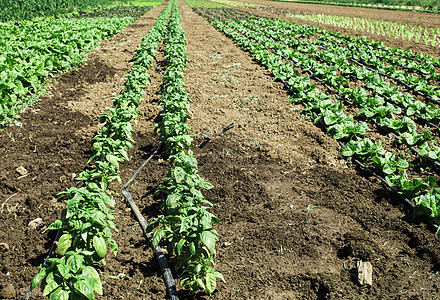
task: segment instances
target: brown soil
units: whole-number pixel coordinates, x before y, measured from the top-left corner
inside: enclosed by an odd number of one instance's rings
[[[201,175],[215,186],[204,194],[214,205],[213,212],[220,217],[217,263],[217,270],[224,274],[227,283],[219,283],[217,291],[211,296],[191,295],[179,287],[179,297],[193,299],[435,299],[439,292],[439,240],[425,223],[411,220],[411,211],[374,179],[357,170],[340,157],[338,144],[301,115],[302,107],[289,104],[281,83],[274,82],[268,71],[250,59],[248,55],[194,12],[181,0],[179,4],[187,40],[188,66],[185,71],[186,88],[191,96],[193,117],[190,122],[196,136],[193,149],[197,156]],[[0,132],[0,221],[0,266],[0,298],[18,299],[24,294],[53,241],[54,233],[42,233],[43,228],[59,217],[63,204],[52,201],[56,194],[73,185],[75,173],[85,167],[90,156],[90,141],[98,129],[98,115],[111,105],[110,97],[120,91],[124,75],[131,69],[128,61],[161,10],[162,4],[91,53],[85,65],[62,76],[50,89],[51,93],[21,115],[22,126],[7,128]],[[121,196],[115,196],[118,203],[115,208],[116,224],[120,231],[114,235],[121,250],[116,257],[108,256],[102,272],[106,276],[125,275],[120,279],[105,277],[104,294],[98,299],[164,299],[165,289],[157,263],[138,225]],[[161,74],[153,68],[150,73],[152,81],[147,89],[135,129],[135,149],[131,152],[132,160],[121,165],[121,177],[125,183],[157,146],[159,140],[153,133]],[[151,220],[158,212],[159,200],[152,195],[165,176],[169,166],[162,156],[151,161],[129,189],[145,217]],[[373,269],[373,286],[360,286],[356,279],[356,264],[359,260],[371,262]],[[203,141],[201,133],[213,134],[232,122],[235,127],[200,148]],[[40,217],[44,223],[35,230],[28,228],[28,222]],[[25,178],[18,174],[16,168],[22,166],[29,172]],[[44,299],[37,290],[31,299]],[[119,193],[122,186],[113,185]]]

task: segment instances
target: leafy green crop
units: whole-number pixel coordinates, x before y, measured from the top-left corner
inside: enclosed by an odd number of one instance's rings
[[[117,18],[107,19],[103,18],[74,20],[70,19],[45,18],[32,21],[25,21],[15,24],[11,22],[5,23],[0,26],[0,127],[11,123],[13,118],[17,118],[20,110],[29,104],[26,99],[31,94],[37,92],[50,74],[65,71],[70,67],[81,62],[90,51],[95,48],[101,40],[108,38],[135,20],[131,18]]]
[[[62,234],[58,242],[56,253],[58,257],[47,259],[41,270],[34,278],[31,284],[32,290],[40,283],[44,295],[49,295],[49,299],[95,299],[95,292],[102,295],[102,283],[95,267],[105,263],[104,259],[109,249],[115,256],[118,251],[118,246],[112,236],[112,230],[117,230],[110,209],[116,204],[109,194],[108,187],[109,183],[115,180],[120,182],[119,173],[119,162],[129,160],[128,149],[133,148],[132,129],[131,121],[140,113],[137,108],[143,97],[143,91],[149,81],[148,71],[156,55],[156,50],[166,31],[166,26],[171,8],[169,5],[161,14],[154,25],[143,39],[141,45],[138,49],[133,65],[121,92],[114,100],[113,107],[108,108],[106,113],[102,114],[100,120],[103,124],[100,133],[93,138],[93,155],[90,160],[94,162],[95,168],[85,170],[79,174],[78,180],[82,183],[82,187],[72,187],[61,193],[59,200],[65,200],[67,205],[63,211],[60,219],[50,225],[47,230],[61,230]]]
[[[415,200],[416,206],[413,213],[414,217],[420,212],[418,211],[423,211],[429,218],[433,220],[439,225],[440,225],[440,189],[438,188],[434,188],[424,195],[419,196]],[[437,234],[440,234],[440,226],[438,230],[437,229]]]
[[[83,10],[89,8],[94,8],[107,5],[115,1],[113,0],[35,0],[31,1],[25,0],[0,0],[0,20],[6,21],[13,20],[30,19],[45,16],[53,16],[73,11],[75,9]]]
[[[170,2],[173,6],[167,39],[165,43],[165,56],[167,67],[164,73],[162,83],[162,95],[159,101],[162,111],[160,115],[161,119],[155,126],[155,132],[159,134],[166,147],[167,151],[170,155],[168,159],[172,167],[169,171],[164,183],[159,186],[156,195],[162,195],[165,199],[160,205],[165,214],[159,216],[149,224],[148,229],[150,231],[157,228],[153,236],[153,247],[157,246],[164,236],[168,242],[168,254],[177,256],[177,268],[181,274],[181,285],[186,287],[193,291],[202,290],[209,294],[214,292],[218,278],[224,281],[223,275],[215,270],[214,261],[216,253],[215,246],[217,239],[217,233],[211,224],[219,222],[218,218],[207,210],[214,205],[203,198],[202,190],[212,188],[211,184],[205,181],[198,173],[197,161],[192,151],[186,149],[191,145],[192,139],[190,135],[191,127],[186,124],[191,115],[189,108],[189,96],[183,87],[184,83],[184,75],[183,71],[187,63],[186,42],[176,1],[174,0]]]

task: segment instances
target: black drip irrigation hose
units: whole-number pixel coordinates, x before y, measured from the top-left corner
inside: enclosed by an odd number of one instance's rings
[[[154,67],[155,67],[155,69],[163,74],[165,71],[163,69],[159,68],[159,65],[166,65],[167,63],[167,59],[163,60],[165,61],[160,61],[156,63]]]
[[[45,260],[46,260],[50,258],[56,246],[61,235],[62,230],[60,229],[58,229],[53,243],[51,247]],[[30,297],[32,293],[32,290],[30,286],[23,298],[23,300],[28,300]],[[42,267],[45,267],[49,265],[45,261],[42,265]],[[41,270],[40,271],[41,273]]]
[[[127,200],[133,212],[137,218],[141,227],[143,232],[147,238],[151,245],[152,243],[153,233],[147,231],[148,224],[145,219],[142,215],[139,209],[132,198],[128,190],[129,185],[134,181],[137,176],[141,171],[148,163],[159,151],[163,143],[162,140],[156,149],[146,161],[141,166],[124,186],[122,189],[122,193]],[[153,250],[156,256],[163,275],[167,291],[168,296],[173,300],[179,300],[178,296],[175,283],[172,274],[165,257],[160,246],[158,246]]]

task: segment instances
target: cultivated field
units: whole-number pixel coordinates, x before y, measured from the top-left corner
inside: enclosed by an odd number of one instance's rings
[[[418,27],[440,29],[440,16],[430,13],[254,0],[246,0],[247,6],[232,1],[172,0],[153,6],[137,20],[116,33],[89,54],[86,61],[71,71],[57,70],[56,79],[48,81],[47,92],[35,105],[21,110],[19,119],[2,107],[14,125],[4,127],[0,133],[0,299],[22,299],[56,238],[57,230],[44,231],[54,222],[62,237],[53,255],[52,266],[67,265],[47,269],[67,278],[65,283],[57,276],[52,287],[42,291],[38,285],[29,299],[47,299],[51,291],[54,299],[68,299],[68,290],[89,299],[165,299],[167,291],[157,259],[121,189],[162,141],[161,151],[153,157],[127,189],[148,223],[159,219],[153,231],[170,265],[180,299],[435,299],[440,289],[440,242],[435,232],[440,221],[439,165],[440,77],[440,48],[433,30],[432,43],[331,25],[293,17],[320,14],[378,20]],[[369,262],[372,267],[372,284],[359,284],[357,262]],[[24,88],[41,92],[33,83]],[[5,83],[2,90],[18,91]],[[58,193],[69,190],[66,201]],[[414,205],[421,215],[413,219]],[[69,204],[68,217],[63,211]]]

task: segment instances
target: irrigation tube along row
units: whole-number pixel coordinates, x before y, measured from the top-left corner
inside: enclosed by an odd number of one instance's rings
[[[155,151],[151,155],[141,166],[124,186],[122,189],[122,193],[129,203],[130,207],[138,220],[143,232],[147,238],[150,244],[152,245],[153,232],[147,232],[148,223],[142,215],[134,201],[129,193],[128,188],[138,175],[141,171],[148,163],[159,151],[163,143],[162,141],[161,141]],[[178,296],[173,276],[160,246],[157,246],[155,249],[153,246],[153,250],[158,261],[160,267],[163,274],[168,296],[173,300],[178,300]]]

